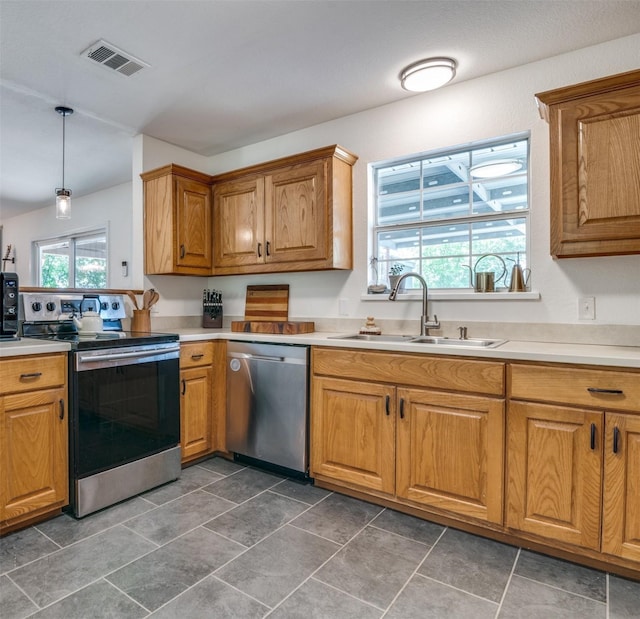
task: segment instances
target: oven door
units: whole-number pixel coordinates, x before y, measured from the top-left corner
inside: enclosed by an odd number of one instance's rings
[[[160,452],[178,445],[180,429],[179,408],[179,346],[173,343],[150,346],[137,346],[75,352],[73,361],[71,411],[72,477],[81,479]]]

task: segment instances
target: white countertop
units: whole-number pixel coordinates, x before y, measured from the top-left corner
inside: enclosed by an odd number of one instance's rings
[[[216,339],[229,339],[245,341],[253,341],[375,350],[406,352],[436,355],[450,355],[490,359],[536,361],[634,368],[640,368],[640,347],[632,347],[566,343],[521,341],[509,340],[495,348],[467,348],[453,345],[433,345],[402,342],[379,342],[371,341],[330,339],[340,333],[316,332],[297,335],[265,334],[232,332],[228,329],[204,329],[193,328],[173,330],[183,342]]]
[[[25,338],[21,338],[18,340],[4,341],[0,341],[0,357],[8,357],[24,355],[44,354],[58,352],[65,352],[70,350],[70,344],[65,342],[45,341],[37,339]]]
[[[385,342],[331,339],[340,333],[318,332],[296,335],[266,334],[233,332],[228,329],[211,329],[191,328],[189,329],[172,329],[171,332],[179,335],[181,342],[225,339],[332,347],[417,353],[429,355],[449,355],[490,359],[550,362],[634,368],[640,368],[640,347],[632,347],[566,343],[521,341],[509,340],[495,348],[456,347],[453,339],[451,345],[433,345],[404,342]],[[22,338],[20,340],[0,342],[0,357],[6,357],[70,351],[69,343]]]

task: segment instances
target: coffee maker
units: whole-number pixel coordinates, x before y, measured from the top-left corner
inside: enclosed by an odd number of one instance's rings
[[[0,339],[16,339],[18,330],[18,306],[19,292],[18,277],[16,273],[0,272]]]

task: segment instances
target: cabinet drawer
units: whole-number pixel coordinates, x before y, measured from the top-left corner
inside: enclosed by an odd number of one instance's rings
[[[191,343],[183,343],[180,347],[180,368],[186,368],[207,365],[211,365],[213,358],[213,346],[212,342],[195,342]]]
[[[640,372],[628,372],[513,364],[509,366],[510,380],[510,398],[593,407],[606,410],[614,409],[640,412]]]
[[[67,366],[65,354],[41,356],[37,355],[7,359],[0,361],[0,393],[16,393],[66,385],[66,370]]]
[[[407,354],[324,348],[315,348],[313,355],[313,372],[317,374],[368,381],[378,381],[402,385],[480,393],[499,396],[504,395],[504,363]]]

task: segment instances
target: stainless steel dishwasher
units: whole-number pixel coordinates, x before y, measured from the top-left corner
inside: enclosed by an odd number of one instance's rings
[[[227,386],[226,435],[227,449],[231,452],[306,475],[308,471],[308,382],[309,346],[270,344],[250,342],[229,341],[227,345]]]

